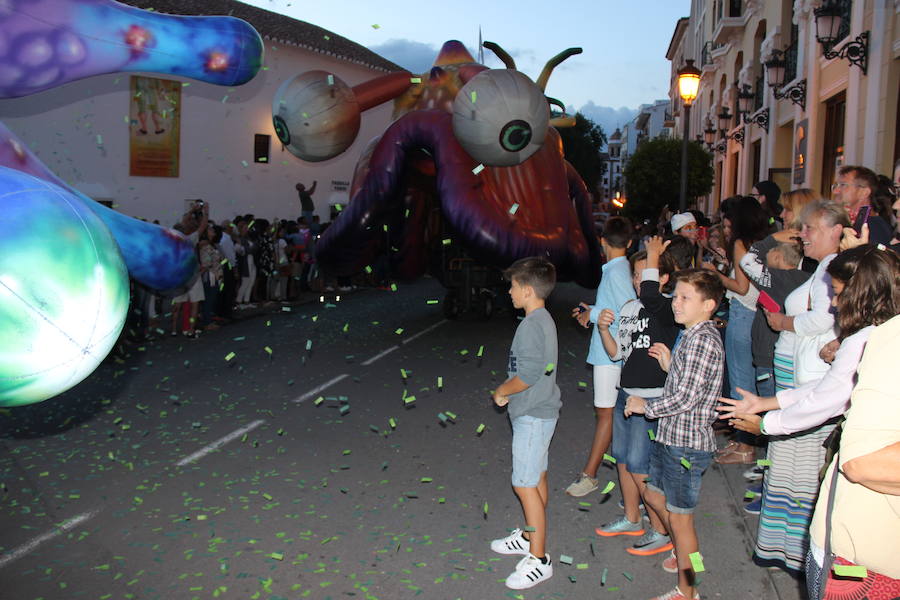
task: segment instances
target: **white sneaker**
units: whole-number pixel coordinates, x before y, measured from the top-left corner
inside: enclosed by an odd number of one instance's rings
[[[517,564],[514,572],[508,576],[505,583],[508,588],[518,590],[531,588],[539,583],[548,579],[553,576],[553,570],[549,555],[546,555],[547,563],[545,564],[539,559],[529,553],[523,558]]]
[[[528,555],[530,551],[530,542],[523,537],[521,529],[516,527],[510,535],[504,538],[496,539],[491,542],[491,549],[495,552],[508,555]]]

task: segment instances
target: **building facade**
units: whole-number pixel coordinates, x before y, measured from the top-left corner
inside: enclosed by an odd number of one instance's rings
[[[624,196],[624,169],[629,158],[643,141],[660,137],[671,137],[673,124],[670,99],[661,99],[652,103],[640,105],[636,116],[622,127],[615,130],[608,140],[608,157],[603,180],[604,198],[610,201],[617,199],[617,192]]]
[[[710,197],[697,200],[700,208],[713,211],[724,197],[750,192],[754,182],[770,178],[784,190],[810,188],[828,198],[837,167],[857,163],[888,175],[900,154],[898,143],[898,98],[900,94],[900,0],[692,0],[690,17],[678,21],[667,56],[671,63],[670,95],[677,132],[682,132],[684,113],[677,87],[677,71],[691,58],[702,73],[699,92],[690,112],[690,138],[709,139],[714,158],[715,184]],[[825,5],[843,18],[835,43],[823,44],[817,38],[816,10]],[[826,22],[820,21],[821,38]]]

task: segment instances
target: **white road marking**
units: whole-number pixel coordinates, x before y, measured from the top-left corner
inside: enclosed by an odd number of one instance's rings
[[[402,342],[404,345],[413,341],[419,337],[448,322],[446,319],[445,319],[430,326],[418,333],[413,335],[408,338],[404,339]]]
[[[401,344],[406,344],[431,331],[441,325],[447,322],[447,320],[443,320],[430,326],[422,331],[407,338],[402,341]],[[361,363],[362,366],[369,366],[377,360],[398,349],[400,347],[396,345],[385,350]]]
[[[376,355],[361,363],[362,366],[368,366],[373,363],[379,359],[396,350],[400,347],[396,345],[383,351]]]
[[[34,550],[42,544],[74,528],[80,524],[90,519],[100,512],[98,508],[95,510],[86,512],[65,521],[50,531],[34,538],[8,553],[0,556],[0,569]]]
[[[348,374],[342,374],[324,383],[296,398],[291,402],[299,403],[317,394],[331,386],[348,377]]]
[[[197,460],[216,450],[231,441],[256,428],[265,423],[265,420],[256,420],[245,426],[236,430],[204,447],[188,456],[180,460],[175,464],[178,466],[184,466]]]

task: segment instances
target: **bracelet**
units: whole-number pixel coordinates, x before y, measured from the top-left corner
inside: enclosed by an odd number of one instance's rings
[[[761,434],[766,435],[768,435],[766,431],[765,432],[764,421],[764,417],[762,417],[759,425]]]

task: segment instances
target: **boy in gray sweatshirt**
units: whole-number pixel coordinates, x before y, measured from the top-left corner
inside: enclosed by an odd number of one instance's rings
[[[491,548],[497,553],[524,555],[506,581],[507,588],[527,589],[551,577],[553,573],[550,557],[545,552],[546,530],[546,508],[548,496],[547,473],[548,451],[561,407],[560,391],[556,383],[556,364],[559,356],[555,323],[543,304],[555,286],[556,277],[554,265],[542,257],[529,257],[515,262],[505,273],[510,282],[510,294],[514,306],[525,310],[526,315],[517,328],[510,351],[508,370],[509,378],[494,391],[493,398],[496,406],[507,406],[513,432],[512,451],[512,486],[522,505],[526,524],[525,530],[517,528],[509,536],[492,541]]]

